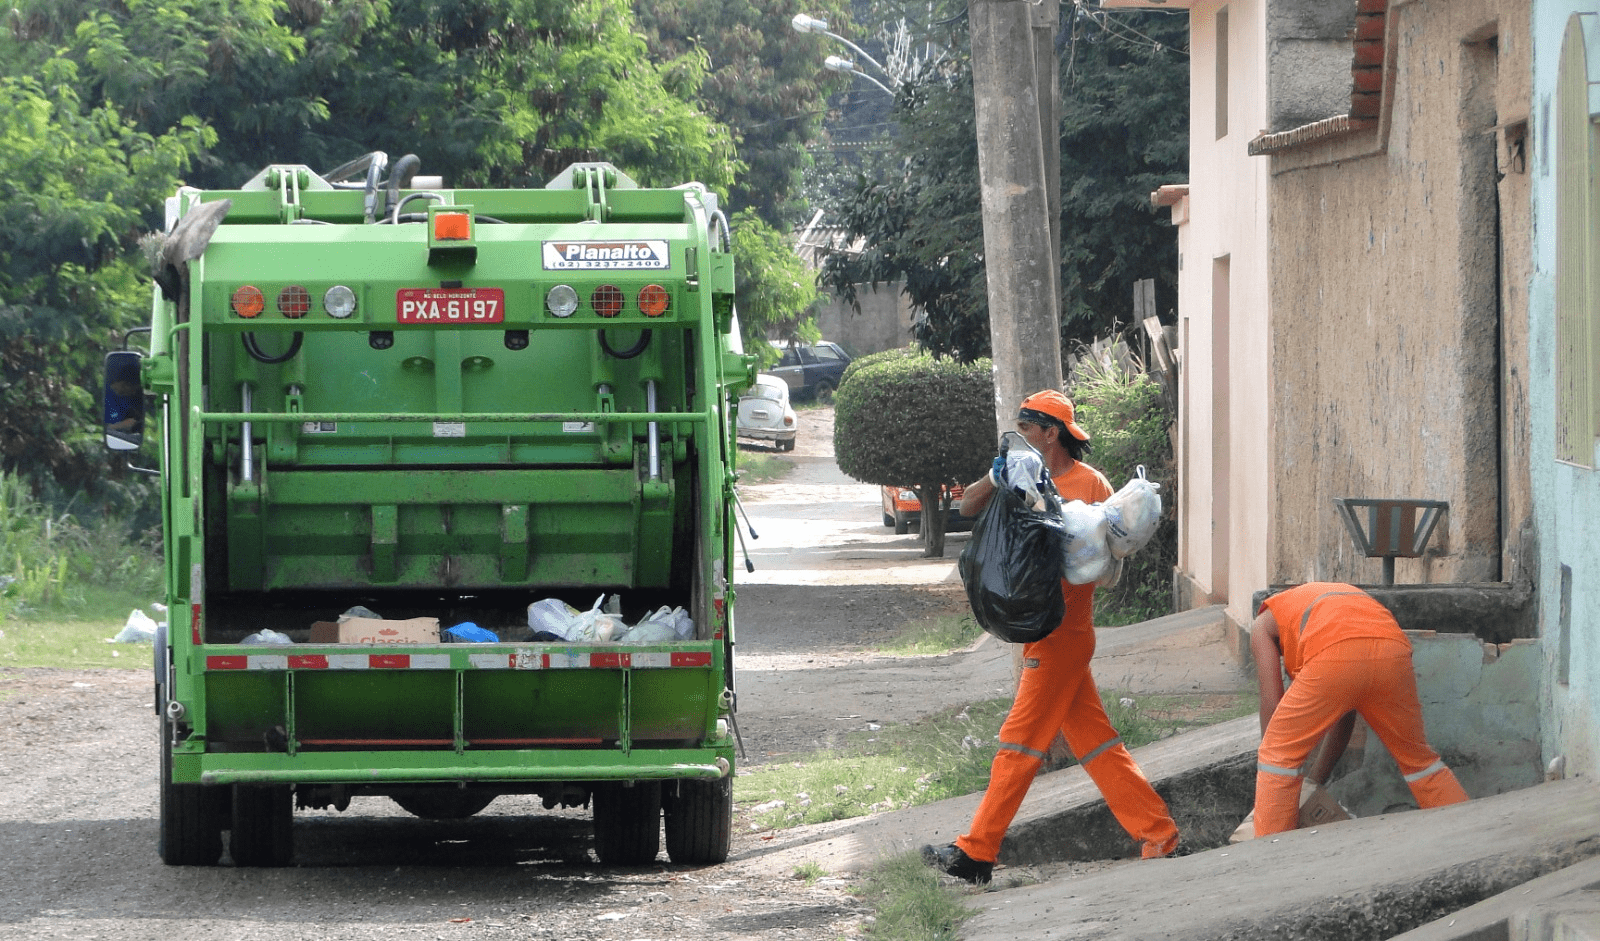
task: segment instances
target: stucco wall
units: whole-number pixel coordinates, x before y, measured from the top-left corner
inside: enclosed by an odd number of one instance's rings
[[[861,309],[858,314],[849,304],[829,296],[824,297],[817,310],[816,319],[822,338],[838,343],[853,357],[904,346],[913,341],[910,332],[912,310],[898,283],[879,285],[857,285],[857,300]]]
[[[1538,582],[1539,620],[1544,652],[1542,728],[1547,757],[1564,756],[1567,775],[1600,773],[1600,646],[1600,472],[1555,460],[1555,350],[1556,213],[1558,204],[1571,196],[1557,192],[1554,124],[1555,92],[1563,35],[1573,13],[1590,14],[1589,82],[1600,82],[1600,3],[1538,0],[1533,5],[1534,54],[1533,67],[1534,94],[1531,126],[1529,172],[1533,187],[1534,257],[1530,288],[1532,337],[1530,342],[1532,467],[1540,563]]]
[[[1395,48],[1389,133],[1273,157],[1271,232],[1275,255],[1271,290],[1276,536],[1271,564],[1273,581],[1377,581],[1381,563],[1357,556],[1331,504],[1336,497],[1409,497],[1450,501],[1450,511],[1437,530],[1426,558],[1397,562],[1397,583],[1496,581],[1506,576],[1503,557],[1529,515],[1527,474],[1516,465],[1517,437],[1501,428],[1522,415],[1521,405],[1507,402],[1524,380],[1527,298],[1514,287],[1527,271],[1527,176],[1513,173],[1498,181],[1502,159],[1495,127],[1507,117],[1526,116],[1529,92],[1526,5],[1505,0],[1420,0],[1390,4],[1388,27]]]
[[[1179,341],[1182,351],[1179,442],[1180,474],[1178,596],[1185,605],[1227,602],[1229,620],[1236,626],[1250,621],[1249,595],[1269,582],[1268,551],[1274,537],[1267,502],[1271,475],[1269,374],[1265,368],[1270,307],[1268,293],[1267,162],[1247,155],[1248,142],[1266,123],[1266,13],[1262,0],[1237,0],[1227,3],[1204,1],[1191,5],[1191,130],[1189,196],[1174,210],[1179,226]],[[1217,67],[1215,30],[1218,10],[1226,8],[1228,19],[1228,134],[1216,137]]]

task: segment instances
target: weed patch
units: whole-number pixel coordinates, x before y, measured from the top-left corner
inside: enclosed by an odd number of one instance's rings
[[[876,910],[869,937],[883,941],[942,941],[955,938],[958,927],[975,913],[961,901],[960,895],[941,884],[940,877],[913,852],[890,857],[868,872],[858,890],[860,896]]]

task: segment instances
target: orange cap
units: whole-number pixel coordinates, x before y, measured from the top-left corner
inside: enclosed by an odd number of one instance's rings
[[[1075,423],[1075,411],[1073,402],[1057,390],[1044,390],[1031,395],[1022,402],[1018,420],[1038,422],[1040,418],[1046,419],[1045,424],[1058,424],[1080,441],[1090,441],[1090,435]]]

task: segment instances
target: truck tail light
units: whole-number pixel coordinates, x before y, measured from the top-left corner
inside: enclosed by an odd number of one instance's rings
[[[348,286],[337,285],[330,288],[325,292],[322,303],[325,311],[328,315],[336,319],[346,319],[353,315],[357,306],[356,294]]]
[[[660,285],[650,284],[643,288],[638,294],[638,305],[642,313],[649,317],[660,317],[668,311],[671,296]]]
[[[590,303],[596,314],[603,318],[615,318],[621,313],[624,303],[623,293],[617,287],[610,285],[601,285],[591,294]]]
[[[283,289],[277,296],[277,306],[280,313],[288,319],[301,319],[307,314],[310,308],[310,299],[309,292],[303,287],[296,285],[291,285]]]
[[[459,212],[437,212],[434,216],[434,240],[439,241],[462,241],[470,239],[470,218],[468,214]]]
[[[571,316],[576,310],[579,304],[579,299],[576,291],[570,285],[558,284],[549,290],[546,297],[546,305],[551,314],[558,318],[566,318]]]
[[[264,295],[257,287],[247,285],[236,289],[230,297],[230,304],[235,314],[244,319],[253,319],[259,316],[264,310]]]

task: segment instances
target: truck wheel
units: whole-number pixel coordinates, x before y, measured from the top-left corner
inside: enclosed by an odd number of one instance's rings
[[[825,380],[818,383],[815,393],[815,401],[821,405],[828,405],[832,404],[834,396],[834,387],[832,383]]]
[[[493,793],[455,788],[419,790],[404,794],[392,796],[393,801],[404,810],[420,818],[434,820],[448,820],[469,818],[486,808],[498,796]]]
[[[172,779],[171,730],[170,723],[163,714],[160,724],[160,775],[158,853],[165,864],[175,866],[212,866],[217,864],[222,852],[222,816],[218,812],[218,796],[226,796],[226,789],[210,788],[195,784],[173,784]]]
[[[733,801],[730,775],[714,781],[700,780],[684,780],[676,782],[676,793],[669,793],[663,798],[667,853],[672,862],[680,864],[720,864],[728,858],[731,838]]]
[[[252,785],[235,785],[234,790],[230,851],[235,864],[242,867],[278,867],[288,865],[292,856],[292,826],[293,812],[291,790],[287,785],[260,786]]]
[[[632,788],[610,782],[597,785],[593,793],[595,851],[601,863],[608,865],[645,865],[655,860],[660,847],[662,796],[660,782],[637,782]]]
[[[897,509],[893,520],[895,535],[904,535],[910,532],[911,526],[909,519]]]

